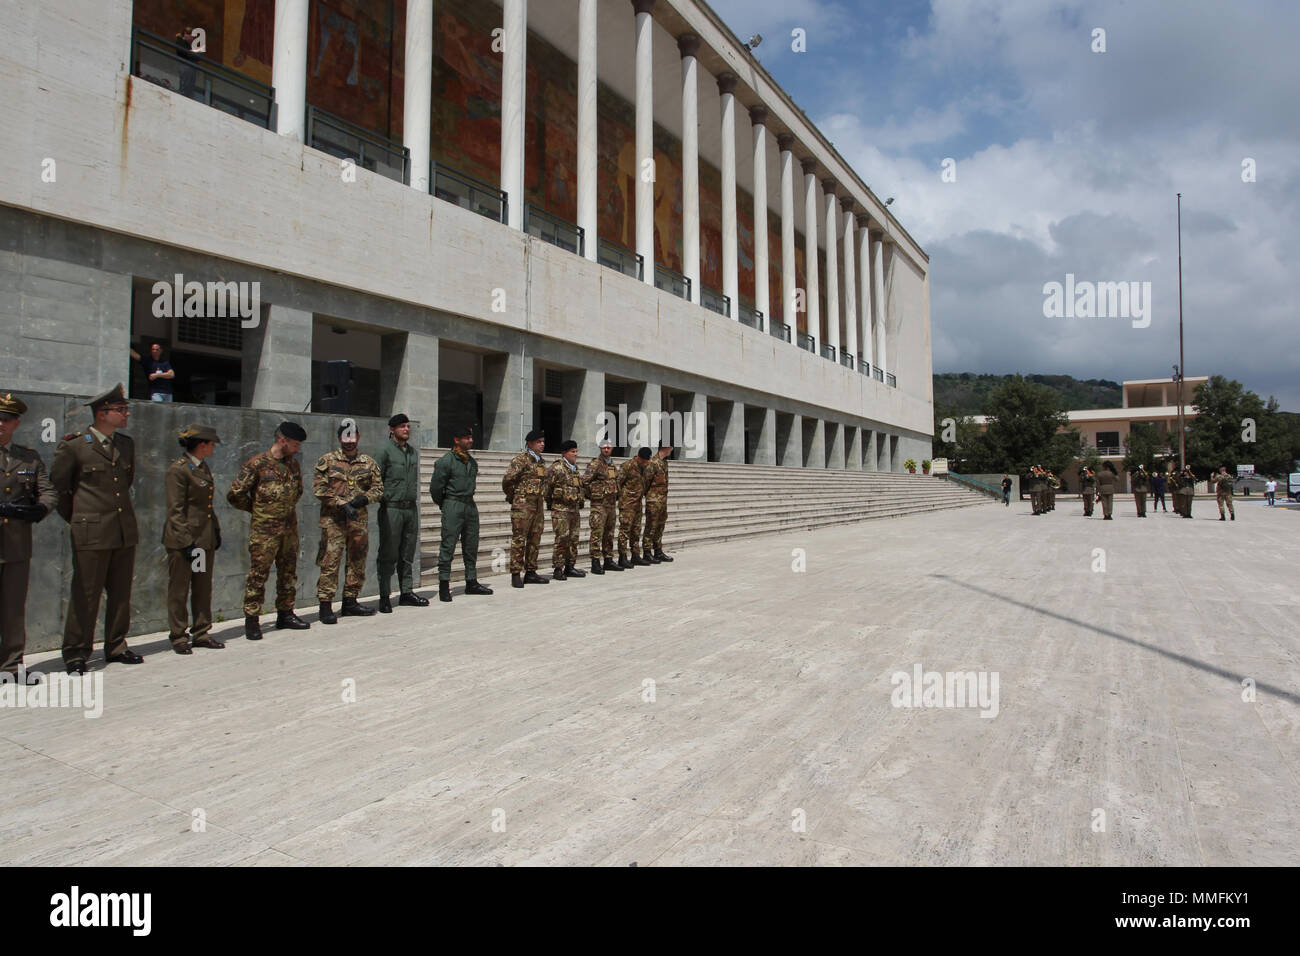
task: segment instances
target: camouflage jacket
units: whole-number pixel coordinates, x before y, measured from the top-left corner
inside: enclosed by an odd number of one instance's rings
[[[619,505],[632,506],[638,505],[645,493],[646,484],[642,460],[637,457],[632,457],[619,468],[617,478],[619,489]]]
[[[539,456],[534,458],[530,451],[525,450],[512,459],[502,480],[502,489],[506,496],[506,500],[515,503],[538,502],[544,494],[547,473],[545,460]]]
[[[668,488],[668,460],[660,458],[656,454],[647,462],[644,468],[644,477],[646,485],[646,497],[661,500],[666,499]]]
[[[304,491],[299,464],[296,458],[277,459],[268,451],[256,456],[245,463],[228,491],[227,500],[236,509],[250,512],[254,521],[265,521],[292,518],[296,520],[296,504]]]
[[[611,459],[608,463],[602,457],[596,457],[590,461],[582,478],[584,493],[595,505],[608,505],[614,503],[618,495],[617,470]]]
[[[571,467],[565,458],[561,457],[551,464],[547,472],[544,497],[548,506],[555,510],[575,510],[582,507],[584,498],[582,477],[575,466]]]
[[[341,506],[350,502],[359,496],[364,496],[366,500],[362,507],[379,500],[383,495],[384,487],[378,464],[371,456],[359,452],[351,459],[340,449],[336,449],[320,457],[315,467],[313,479],[313,494],[321,503],[322,517],[333,517],[341,513]]]
[[[1223,474],[1216,474],[1213,479],[1216,489],[1216,494],[1222,496],[1231,497],[1233,493],[1234,487],[1235,476],[1225,473]]]

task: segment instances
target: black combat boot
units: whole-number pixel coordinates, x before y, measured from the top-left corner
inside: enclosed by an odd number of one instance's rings
[[[585,577],[587,572],[577,568],[573,565],[567,565],[563,568],[566,578],[570,578],[574,577],[581,578]]]
[[[666,554],[661,548],[657,548],[654,553],[654,557],[661,562],[667,562],[672,563],[674,559]]]
[[[449,580],[440,580],[439,585],[439,601],[451,603],[452,597],[450,590],[450,584]]]
[[[493,594],[493,589],[481,584],[476,579],[467,581],[465,591],[465,595],[489,595]]]
[[[380,613],[392,613],[392,607],[389,594],[381,594],[379,601],[378,609]]]
[[[276,629],[285,629],[302,630],[310,628],[310,624],[298,617],[293,610],[277,612]]]
[[[519,588],[523,588],[524,586],[523,576],[518,573],[512,573],[512,587]]]
[[[372,616],[376,613],[375,609],[360,606],[357,598],[344,597],[341,612],[342,616]]]
[[[655,562],[642,557],[640,553],[635,550],[631,552],[631,560],[634,565],[645,566],[650,566]]]
[[[606,557],[603,564],[604,570],[619,572],[625,570],[624,566],[620,563],[613,560],[612,557]]]
[[[619,559],[616,566],[621,570],[625,570],[634,567],[633,563],[629,561],[625,552],[620,551]]]
[[[245,617],[245,635],[246,639],[251,641],[262,640],[263,636],[258,616],[246,616]]]
[[[549,579],[540,575],[534,570],[525,571],[523,578],[523,584],[549,584]]]
[[[604,568],[600,559],[596,559],[592,561],[591,568],[591,573],[597,575],[604,575]]]
[[[553,569],[551,579],[557,581],[562,581],[566,580],[566,575],[564,567],[558,567]]]
[[[660,563],[660,559],[655,555],[652,549],[648,546],[642,548],[643,559],[652,564],[656,564]]]
[[[399,596],[399,606],[423,607],[428,606],[429,602],[427,599],[411,591],[412,592],[402,592]]]
[[[321,624],[331,625],[336,624],[338,619],[331,607],[331,602],[323,601],[320,604],[319,619]]]

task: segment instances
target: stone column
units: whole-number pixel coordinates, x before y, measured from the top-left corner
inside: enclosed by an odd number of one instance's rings
[[[313,326],[313,312],[272,304],[268,308],[265,321],[243,332],[241,403],[249,407],[301,414],[313,398],[311,387],[311,365]]]
[[[700,304],[700,240],[698,150],[698,66],[697,55],[700,43],[699,37],[693,34],[685,34],[677,40],[682,59],[682,126],[683,210],[683,262],[684,274],[690,281],[690,301]]]
[[[794,136],[789,133],[781,133],[777,138],[780,155],[781,197],[782,275],[783,321],[792,329],[797,328],[797,315],[795,310],[796,290],[796,263],[793,168],[794,164],[793,152]]]
[[[869,218],[860,215],[857,219],[858,234],[859,292],[860,300],[862,356],[865,364],[874,365],[876,361],[873,332],[873,306],[871,289],[872,279],[869,233]]]
[[[276,0],[274,19],[272,78],[276,101],[276,132],[282,135],[303,143],[305,134],[308,25],[308,0]]]
[[[804,467],[822,469],[826,468],[826,434],[825,421],[819,418],[814,420],[811,440],[808,445],[807,460]]]
[[[602,430],[603,419],[602,414],[605,410],[605,372],[579,369],[567,371],[563,374],[562,399],[562,425],[563,439],[571,439],[578,442],[581,455],[590,457],[599,453],[596,442]]]
[[[827,457],[827,467],[836,470],[845,470],[845,426],[835,422],[825,422]]]
[[[654,285],[654,180],[645,173],[653,168],[653,57],[652,53],[653,23],[650,12],[654,5],[654,0],[632,0],[635,13],[636,52],[635,57],[635,155],[636,159],[635,200],[635,221],[636,251],[643,259],[643,280],[650,285]]]
[[[776,420],[776,411],[770,407],[761,410],[762,418],[755,445],[754,458],[754,464],[773,466],[777,465]]]
[[[745,404],[738,401],[732,401],[720,417],[718,423],[721,427],[720,461],[726,463],[745,463]]]
[[[880,368],[885,369],[889,367],[886,351],[886,335],[887,313],[884,296],[883,265],[884,246],[882,233],[873,233],[872,238],[873,312],[876,329],[876,359]]]
[[[816,162],[810,158],[801,161],[805,180],[805,258],[807,287],[805,291],[807,314],[807,333],[815,338],[814,346],[819,349],[822,341],[820,318],[818,263],[818,228]]]
[[[381,337],[381,363],[380,380],[381,394],[380,417],[387,418],[398,413],[404,413],[420,426],[419,434],[412,437],[421,447],[436,445],[439,420],[439,339],[435,336],[417,332],[396,332]]]
[[[766,121],[768,113],[764,107],[750,107],[749,113],[753,135],[753,193],[755,295],[755,308],[763,313],[765,323],[771,322],[769,282],[767,174],[766,168],[767,152]]]
[[[523,229],[524,194],[526,71],[527,0],[503,0],[503,36],[501,130],[500,187],[507,195],[509,227]]]
[[[684,436],[679,457],[686,460],[699,461],[707,461],[707,395],[702,392],[694,392],[688,409],[675,409],[682,412]]]
[[[663,409],[662,386],[657,383],[630,383],[625,386],[624,392],[628,421],[623,425],[626,429],[626,444],[629,456],[634,455],[640,446],[645,445],[654,448],[659,437],[659,417]],[[639,413],[646,426],[642,429],[634,428],[633,416]]]
[[[518,451],[523,449],[523,436],[537,425],[533,419],[533,380],[534,360],[517,352],[486,355],[483,360],[483,386],[484,426],[488,433],[486,446],[489,450]]]
[[[429,193],[432,81],[433,32],[433,0],[408,0],[406,14],[403,114],[403,142],[410,152],[410,186],[424,193]]]
[[[597,194],[597,14],[598,0],[579,0],[578,22],[577,150],[577,224],[584,232],[584,255],[588,260],[596,261],[598,250]]]
[[[853,360],[855,369],[858,365],[858,326],[856,305],[855,240],[856,240],[852,198],[843,198],[841,205],[844,216],[843,241],[844,273],[844,324],[846,335],[846,350]]]
[[[722,252],[723,293],[730,301],[731,319],[739,320],[738,260],[736,174],[735,90],[737,79],[733,74],[723,73],[717,77],[721,106],[721,130],[720,134],[721,160]]]
[[[876,432],[873,430],[863,430],[862,451],[863,470],[874,472],[878,470],[875,441]]]
[[[846,469],[852,471],[862,471],[862,429],[856,426],[845,426],[847,432],[846,449]]]
[[[822,181],[825,198],[825,244],[827,252],[827,269],[826,274],[827,296],[827,344],[834,349],[837,362],[841,345],[840,328],[838,266],[838,199],[835,193],[836,183],[834,179],[828,178]]]
[[[780,464],[784,467],[798,468],[803,466],[803,435],[802,416],[796,413],[792,415],[792,420],[790,430],[784,437],[783,449],[780,458]]]

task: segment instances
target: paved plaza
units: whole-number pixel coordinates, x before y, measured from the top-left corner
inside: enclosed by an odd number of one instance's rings
[[[1078,499],[1061,498],[1054,514],[1031,518],[1026,502],[919,515],[677,551],[676,563],[514,591],[505,576],[489,579],[497,593],[295,632],[270,631],[260,644],[244,641],[240,622],[216,627],[227,649],[174,656],[162,634],[132,640],[146,664],[103,668],[103,716],[91,720],[77,709],[0,709],[0,862],[8,864],[506,864],[844,864],[1295,865],[1300,863],[1300,596],[1300,514],[1239,497],[1237,521],[1218,523],[1212,501],[1198,498],[1192,522],[1162,513],[1138,521],[1130,498],[1117,500],[1115,521],[1084,520]],[[61,673],[57,655],[39,654],[28,666]],[[945,692],[980,688],[964,701]]]

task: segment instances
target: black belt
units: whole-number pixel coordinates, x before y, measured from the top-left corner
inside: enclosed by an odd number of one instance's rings
[[[444,495],[444,499],[450,499],[460,501],[466,503],[474,503],[474,499],[473,496],[469,496],[451,495]]]
[[[392,501],[390,502],[381,502],[381,505],[386,508],[414,509],[417,504],[413,501]]]

